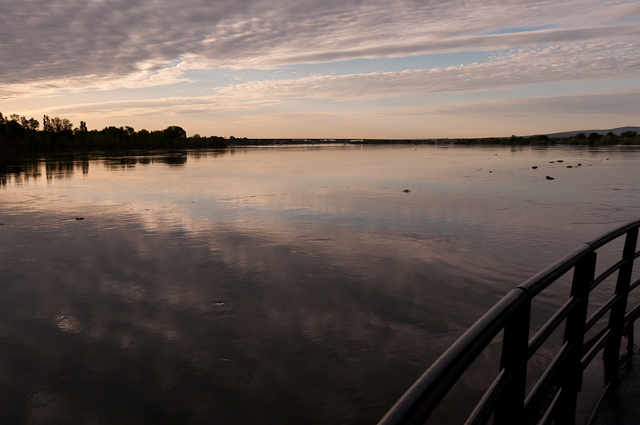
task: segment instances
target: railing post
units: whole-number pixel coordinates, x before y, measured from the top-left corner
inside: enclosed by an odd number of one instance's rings
[[[563,381],[563,392],[566,394],[559,408],[557,419],[557,424],[570,425],[575,424],[575,416],[578,392],[581,390],[583,373],[581,361],[584,341],[584,333],[588,303],[590,286],[594,279],[597,254],[592,251],[576,264],[574,271],[570,296],[575,298],[577,302],[567,317],[565,326],[564,341],[570,343],[570,349],[566,360]]]
[[[627,356],[630,357],[633,355],[634,337],[634,320],[630,320],[628,323],[627,332],[627,340],[628,338],[627,347]]]
[[[496,404],[494,419],[494,425],[509,425],[522,423],[524,414],[524,405],[526,385],[527,358],[530,321],[531,301],[528,292],[524,301],[506,325],[504,330],[500,368],[505,370],[511,377],[505,389],[504,394]]]
[[[605,380],[608,384],[617,374],[618,368],[621,340],[629,288],[633,269],[633,263],[638,235],[638,227],[627,232],[622,258],[628,262],[619,269],[615,292],[620,298],[612,307],[609,319],[608,327],[612,332],[612,337],[605,347],[604,352]]]

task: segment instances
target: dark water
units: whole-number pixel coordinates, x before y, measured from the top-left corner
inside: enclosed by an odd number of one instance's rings
[[[78,158],[4,164],[0,181],[0,422],[10,424],[214,423],[219,424],[374,424],[434,359],[508,290],[582,243],[617,225],[640,217],[640,152],[636,149],[543,149],[335,146],[331,147],[276,148],[112,158]],[[498,351],[493,345],[464,378],[434,422],[455,423],[493,375]],[[538,301],[542,316],[561,305],[568,289],[560,285]]]

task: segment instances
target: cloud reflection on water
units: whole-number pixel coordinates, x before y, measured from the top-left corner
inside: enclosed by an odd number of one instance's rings
[[[372,423],[459,334],[509,288],[536,271],[539,263],[576,243],[553,233],[572,219],[575,202],[533,182],[535,174],[522,166],[533,158],[516,154],[499,162],[492,150],[472,150],[453,156],[435,151],[412,159],[412,149],[286,151],[245,151],[233,155],[189,157],[178,170],[150,160],[111,159],[55,168],[64,179],[48,181],[11,178],[3,188],[2,223],[0,336],[4,350],[0,354],[1,412],[8,421],[112,422],[209,423],[300,423]],[[485,380],[488,367],[463,381],[469,395]],[[570,174],[564,174],[574,192],[582,190]],[[476,169],[491,165],[493,180]],[[491,350],[482,361],[485,366],[493,362]],[[601,214],[597,206],[587,214]],[[411,184],[411,194],[401,192]],[[532,249],[531,240],[542,243]]]

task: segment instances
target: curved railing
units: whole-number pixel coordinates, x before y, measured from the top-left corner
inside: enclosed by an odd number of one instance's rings
[[[497,425],[509,425],[525,423],[555,424],[573,424],[575,420],[577,395],[581,388],[583,370],[604,347],[605,375],[608,380],[617,370],[622,333],[626,326],[629,337],[628,350],[633,346],[633,323],[640,315],[640,303],[627,311],[628,292],[640,286],[640,279],[631,283],[633,263],[640,255],[636,248],[640,220],[620,227],[584,245],[576,251],[540,272],[509,292],[455,342],[411,387],[383,418],[378,425],[423,424],[449,390],[469,366],[498,333],[504,330],[500,368],[496,377],[467,420],[466,424],[484,424],[493,414],[493,423]],[[574,270],[570,297],[558,311],[529,339],[531,299],[572,269]],[[526,394],[526,374],[528,361],[564,320],[565,324],[563,344],[553,360],[530,392]],[[595,273],[597,250],[613,240],[626,235],[621,260],[596,277]],[[590,291],[618,270],[615,294],[590,317],[586,317]],[[587,345],[584,341],[584,335],[608,312],[608,325]]]

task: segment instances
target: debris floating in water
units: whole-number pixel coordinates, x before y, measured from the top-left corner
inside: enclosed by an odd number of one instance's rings
[[[539,166],[533,166],[530,168],[535,169],[539,168],[537,167]]]
[[[406,193],[408,193],[412,191],[409,189],[404,189],[403,192]]]
[[[552,177],[548,175],[546,177],[547,180],[554,180],[554,177]]]

